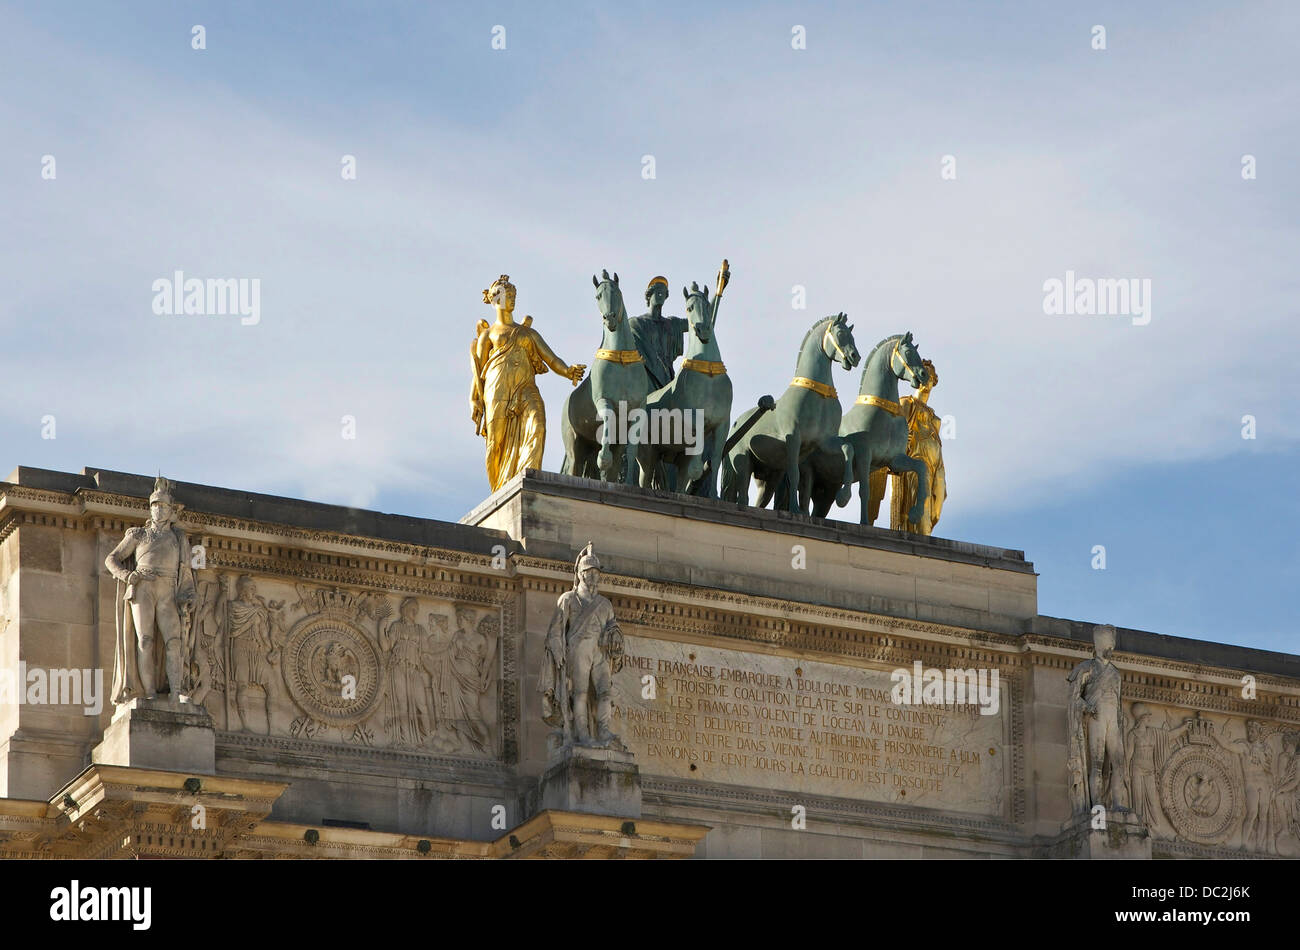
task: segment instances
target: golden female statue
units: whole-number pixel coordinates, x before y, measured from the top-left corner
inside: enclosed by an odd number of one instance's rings
[[[915,501],[918,477],[912,472],[892,476],[891,528],[929,536],[938,522],[947,493],[940,435],[941,419],[928,404],[928,397],[939,380],[931,360],[923,360],[922,364],[927,371],[927,383],[920,388],[916,397],[904,397],[899,402],[908,423],[909,437],[906,454],[924,462],[929,474],[930,494],[924,506],[923,520],[919,525],[906,521],[906,515]]]
[[[567,365],[552,351],[537,331],[531,328],[532,318],[528,316],[521,325],[512,322],[517,288],[502,274],[483,294],[484,302],[492,304],[497,314],[494,325],[480,319],[472,352],[473,376],[471,397],[472,417],[478,433],[487,440],[486,467],[490,488],[494,491],[525,468],[540,469],[545,440],[545,407],[534,377],[547,371],[548,366],[577,385],[587,368],[582,364]]]

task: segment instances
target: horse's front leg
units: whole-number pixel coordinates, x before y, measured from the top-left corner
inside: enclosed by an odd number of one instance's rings
[[[915,499],[907,515],[907,519],[910,524],[917,526],[921,526],[929,493],[929,477],[927,468],[924,461],[908,456],[904,453],[899,453],[888,465],[895,473],[914,472],[917,478]]]
[[[644,468],[641,461],[647,452],[654,452],[654,447],[648,443],[648,435],[637,431],[640,427],[629,423],[626,441],[623,446],[625,464],[622,472],[625,484],[632,486],[642,485],[648,487],[654,471],[653,467]],[[638,441],[638,435],[645,437],[645,442]],[[632,413],[641,407],[634,407]]]
[[[704,474],[705,464],[708,458],[709,442],[705,428],[704,414],[700,409],[683,408],[683,440],[682,453],[678,460],[678,490],[684,492]]]
[[[596,402],[596,409],[599,420],[598,433],[600,447],[597,457],[597,465],[602,481],[616,481],[615,468],[615,455],[613,447],[617,443],[618,429],[617,413],[611,400],[601,399]]]
[[[854,453],[852,445],[847,439],[841,439],[838,444],[844,460],[844,468],[840,488],[836,494],[836,503],[838,507],[846,507],[851,497],[852,486],[854,481]]]
[[[629,467],[635,466],[639,468],[639,485],[643,488],[654,488],[654,476],[660,460],[660,448],[648,442],[636,446],[634,456],[629,450],[629,457],[634,460],[629,463]]]
[[[734,449],[724,462],[731,470],[729,478],[724,472],[724,485],[730,484],[732,490],[724,493],[724,500],[737,504],[740,508],[748,507],[750,499],[750,485],[752,473],[752,463],[747,449]]]
[[[796,430],[787,436],[785,442],[785,475],[788,492],[787,499],[787,510],[792,513],[796,513],[801,510],[799,497],[802,487],[801,483],[800,450],[801,440]]]
[[[706,498],[718,498],[718,490],[719,470],[722,462],[727,434],[727,425],[723,422],[714,427],[712,437],[707,440],[708,448],[706,464],[706,474],[700,485],[694,486],[694,493]]]
[[[802,513],[808,513],[814,478],[812,455],[799,466],[798,498],[798,510]]]

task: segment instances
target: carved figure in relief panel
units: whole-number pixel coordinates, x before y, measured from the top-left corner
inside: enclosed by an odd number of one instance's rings
[[[228,574],[221,577],[221,591],[218,596],[217,615],[225,617],[226,636],[229,653],[229,668],[234,697],[235,716],[239,730],[270,735],[272,722],[273,684],[279,657],[274,635],[278,632],[282,638],[285,631],[283,601],[269,601],[258,595],[255,578],[244,574],[236,580]],[[265,717],[261,724],[252,715],[259,693],[261,697],[260,707]]]
[[[482,617],[476,625],[474,611],[462,607],[456,610],[457,630],[450,644],[443,683],[447,721],[458,737],[461,749],[469,748],[482,753],[489,751],[489,732],[480,709],[480,699],[486,693],[492,678],[492,661],[496,645],[496,619],[490,615]]]
[[[1146,704],[1138,702],[1131,705],[1131,719],[1133,724],[1128,733],[1127,748],[1129,759],[1129,783],[1132,808],[1145,823],[1151,832],[1160,837],[1170,838],[1176,836],[1161,806],[1159,776],[1170,754],[1170,744],[1185,727],[1185,723],[1176,726],[1155,723],[1152,710]]]
[[[1152,833],[1161,838],[1178,837],[1161,802],[1160,775],[1169,759],[1175,742],[1192,720],[1186,719],[1176,724],[1166,722],[1158,724],[1150,707],[1143,703],[1134,703],[1130,709],[1132,725],[1128,732],[1127,746],[1128,758],[1128,789],[1130,793],[1132,808]]]
[[[220,578],[198,581],[198,607],[195,612],[193,631],[195,645],[193,702],[203,704],[219,728],[227,729],[226,695],[227,672],[225,660],[226,651],[224,625],[224,614],[218,611],[222,588]]]
[[[437,726],[436,712],[431,701],[431,677],[424,664],[424,653],[429,635],[425,627],[416,621],[419,605],[415,597],[407,597],[400,604],[398,618],[389,624],[380,636],[380,645],[388,659],[383,721],[390,740],[394,745],[419,746],[435,733]]]
[[[1282,751],[1278,758],[1276,789],[1272,819],[1274,830],[1274,853],[1300,856],[1300,731],[1287,731],[1282,738]]]
[[[1071,788],[1072,806],[1076,814],[1090,811],[1096,804],[1115,810],[1128,810],[1126,763],[1120,694],[1121,673],[1111,659],[1116,639],[1116,629],[1110,625],[1099,625],[1094,628],[1094,657],[1077,664],[1069,675],[1070,699],[1067,709],[1069,729],[1069,751],[1067,764],[1074,783],[1082,773],[1087,775],[1087,786]]]
[[[449,618],[443,614],[431,612],[427,616],[427,635],[421,649],[421,665],[428,675],[427,703],[432,711],[437,726],[426,738],[425,746],[435,751],[448,754],[456,752],[459,746],[459,737],[450,724],[449,693],[448,680],[452,641]]]
[[[1246,739],[1233,739],[1226,743],[1216,735],[1215,740],[1223,749],[1234,754],[1238,759],[1244,783],[1245,813],[1241,829],[1242,847],[1248,850],[1275,853],[1276,832],[1270,830],[1275,789],[1275,757],[1269,746],[1266,724],[1257,720],[1246,720]]]
[[[487,615],[475,623],[478,616],[475,609],[459,605],[455,610],[457,629],[452,634],[448,616],[432,613],[428,615],[430,629],[438,631],[427,638],[423,662],[431,677],[431,699],[437,711],[438,728],[430,744],[437,751],[447,753],[471,751],[482,753],[490,751],[490,732],[481,711],[480,700],[489,688],[492,677],[492,659],[495,654],[497,635],[495,616]]]

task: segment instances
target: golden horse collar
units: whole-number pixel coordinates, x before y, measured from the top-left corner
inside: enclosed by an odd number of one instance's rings
[[[598,359],[625,365],[641,362],[642,358],[638,350],[613,350],[601,348],[596,351],[596,358]]]
[[[681,369],[694,371],[712,377],[724,374],[727,369],[722,361],[710,361],[687,358],[682,360]]]
[[[856,398],[855,403],[858,404],[874,406],[892,414],[900,417],[904,414],[901,405],[897,402],[891,401],[874,395],[866,394],[861,394]]]
[[[790,385],[808,389],[826,398],[837,398],[837,393],[834,387],[831,385],[823,383],[801,376],[797,376],[792,381]]]

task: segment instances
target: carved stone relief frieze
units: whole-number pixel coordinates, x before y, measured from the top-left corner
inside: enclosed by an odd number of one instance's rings
[[[501,617],[499,607],[436,598],[311,584],[247,573],[200,571],[195,616],[195,697],[227,731],[315,740],[413,752],[477,756],[497,755],[500,700]]]
[[[1129,780],[1133,807],[1156,838],[1269,855],[1300,857],[1300,727],[1256,719],[1213,716],[1136,701],[1128,709]]]

